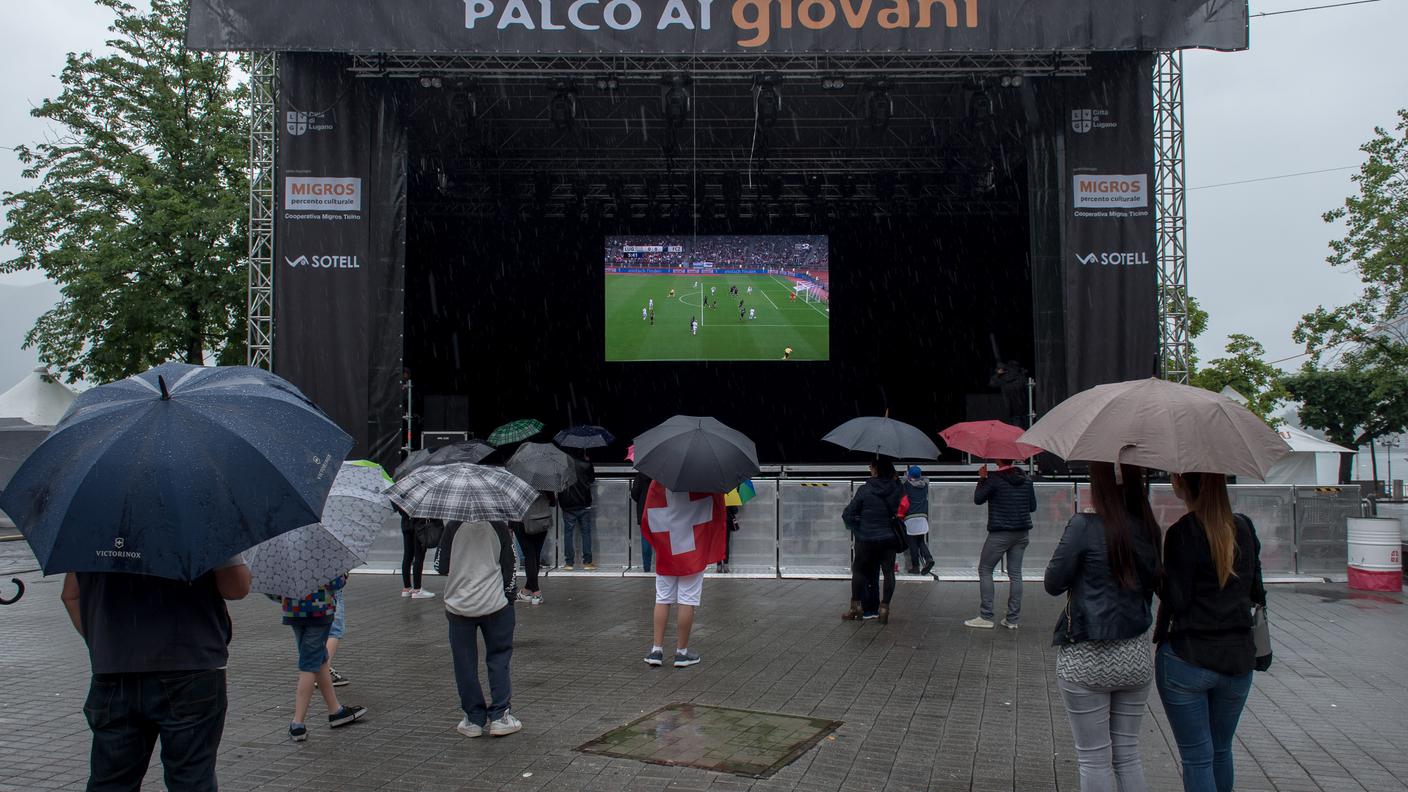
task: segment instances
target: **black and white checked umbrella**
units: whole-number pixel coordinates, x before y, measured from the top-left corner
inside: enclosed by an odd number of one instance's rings
[[[536,490],[503,468],[463,463],[444,465],[427,465],[415,469],[394,485],[387,493],[392,502],[413,518],[471,522],[480,521],[520,521],[539,494]]]

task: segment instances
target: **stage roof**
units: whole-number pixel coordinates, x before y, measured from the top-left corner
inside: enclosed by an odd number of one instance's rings
[[[1190,48],[1237,50],[1248,46],[1248,6],[1246,0],[930,0],[299,0],[191,0],[187,42],[198,50],[261,50],[407,54],[467,54],[542,53],[579,55],[626,54],[847,54],[877,52],[1048,52],[1157,51]]]

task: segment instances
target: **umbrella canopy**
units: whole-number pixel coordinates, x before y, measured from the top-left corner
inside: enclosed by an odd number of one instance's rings
[[[497,428],[489,435],[488,442],[494,446],[501,446],[526,440],[538,434],[543,428],[544,424],[540,421],[533,419],[521,419],[504,424]]]
[[[1017,442],[1017,438],[1022,435],[1024,430],[1011,424],[994,420],[957,423],[938,433],[950,447],[985,459],[1002,460],[1023,460],[1041,452],[1041,448]]]
[[[413,470],[426,463],[431,455],[431,450],[422,448],[417,450],[411,451],[403,461],[395,467],[393,476],[395,480],[399,480]]]
[[[756,496],[756,490],[751,480],[745,480],[736,488],[725,494],[725,506],[741,506],[745,504]]]
[[[554,442],[561,447],[588,449],[608,446],[615,442],[615,436],[603,427],[592,425],[578,425],[558,432],[554,438]]]
[[[434,451],[428,458],[425,463],[431,465],[462,463],[477,464],[495,453],[496,449],[492,446],[476,439],[472,439],[451,444]]]
[[[634,443],[628,447],[627,452],[625,457],[625,461],[634,462],[635,458],[635,448]]]
[[[756,445],[746,436],[710,417],[675,416],[634,439],[636,469],[662,484],[666,489],[678,492],[727,492],[759,472]]]
[[[885,417],[860,417],[849,420],[828,433],[823,440],[847,449],[900,459],[938,459],[939,449],[924,432],[909,424]]]
[[[575,463],[564,452],[552,445],[540,443],[524,443],[505,465],[510,472],[537,490],[548,492],[560,492],[577,480]]]
[[[392,502],[412,518],[439,519],[450,521],[520,521],[538,495],[538,491],[503,468],[461,463],[443,465],[429,465],[418,468],[393,485],[387,494]]]
[[[365,563],[380,527],[394,513],[384,490],[393,482],[376,463],[345,462],[338,473],[326,502],[321,521],[280,535],[246,551],[245,558],[252,574],[252,586],[255,591],[282,597],[303,597],[329,581]]]
[[[1201,472],[1248,476],[1263,480],[1270,467],[1291,451],[1285,441],[1260,418],[1225,396],[1198,388],[1152,378],[1097,386],[1077,394],[1060,403],[1021,437],[1021,442],[1036,445],[1065,459],[1132,464],[1177,473]]]
[[[338,467],[353,442],[293,385],[265,371],[247,367],[208,368],[173,363],[79,394],[64,418],[18,470],[0,498],[0,506],[24,533],[46,574],[65,572],[128,572],[191,581],[227,559],[277,535],[318,521]]]

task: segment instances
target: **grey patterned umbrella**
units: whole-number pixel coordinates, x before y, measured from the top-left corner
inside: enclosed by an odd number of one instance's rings
[[[245,557],[252,574],[252,586],[255,591],[285,597],[302,597],[327,582],[365,563],[380,526],[393,514],[385,489],[392,483],[382,469],[373,463],[344,462],[338,473],[324,507],[321,522],[299,528],[264,542],[246,551]]]
[[[539,492],[503,468],[461,463],[443,465],[427,465],[416,469],[392,486],[388,493],[390,500],[413,518],[438,519],[453,521],[520,521]]]
[[[576,481],[576,468],[571,458],[553,445],[538,443],[524,443],[509,460],[506,466],[509,471],[537,490],[548,492],[561,492]]]

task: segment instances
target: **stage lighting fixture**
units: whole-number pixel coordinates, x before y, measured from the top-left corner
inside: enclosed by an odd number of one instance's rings
[[[452,124],[456,126],[465,126],[477,117],[477,99],[475,94],[468,90],[456,90],[449,96],[449,112]]]
[[[755,116],[758,126],[764,129],[769,129],[776,124],[782,105],[781,97],[776,86],[778,79],[773,75],[758,75],[754,80],[755,102]]]
[[[619,79],[613,74],[609,74],[596,77],[595,84],[598,91],[616,91],[619,87]]]
[[[878,78],[868,82],[866,86],[866,95],[865,116],[869,127],[878,130],[884,129],[888,124],[893,114],[893,102],[888,93],[890,82],[884,78]]]
[[[1002,76],[1000,83],[1003,88],[1012,88],[1021,87],[1024,78],[1020,75],[1011,75],[1009,76]]]
[[[558,130],[564,130],[572,126],[576,117],[576,103],[574,87],[568,81],[559,81],[555,86],[556,92],[549,102],[549,115],[552,126]]]
[[[676,74],[664,80],[665,87],[662,93],[662,112],[670,126],[678,126],[686,120],[692,108],[692,100],[688,90],[689,80],[688,76]]]
[[[422,76],[419,81],[422,88],[431,88],[438,89],[443,86],[442,78],[434,76]]]
[[[834,74],[830,75],[825,75],[822,80],[822,88],[825,90],[843,90],[846,86],[846,81],[844,76],[839,74]]]

